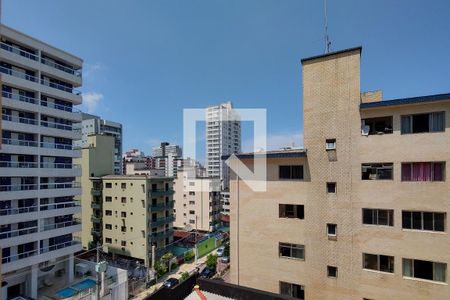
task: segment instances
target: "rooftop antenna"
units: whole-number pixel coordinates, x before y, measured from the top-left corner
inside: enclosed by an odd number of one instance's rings
[[[325,53],[329,53],[330,52],[331,42],[328,33],[328,28],[327,11],[327,0],[324,0],[324,8],[325,26]]]

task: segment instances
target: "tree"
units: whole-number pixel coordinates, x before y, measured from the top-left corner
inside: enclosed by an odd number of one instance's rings
[[[210,253],[207,257],[206,263],[207,267],[212,268],[210,269],[215,269],[217,264],[217,255],[211,254]]]
[[[159,261],[155,263],[155,270],[158,276],[159,277],[163,276],[167,271],[167,267],[166,264],[162,263]]]
[[[181,281],[184,281],[189,278],[189,273],[187,272],[183,272],[181,275]]]
[[[185,253],[185,261],[187,262],[192,261],[195,257],[194,251],[189,251]]]

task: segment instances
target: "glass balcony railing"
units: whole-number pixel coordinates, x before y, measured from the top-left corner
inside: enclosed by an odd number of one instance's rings
[[[21,191],[32,190],[36,190],[38,189],[38,185],[36,184],[24,184],[20,185],[0,185],[0,192],[11,191]]]
[[[54,122],[46,121],[41,120],[41,126],[58,129],[70,131],[72,131],[72,126],[70,125]]]
[[[81,95],[81,92],[71,87],[63,85],[49,81],[50,80],[41,79],[41,84],[49,87],[64,91],[70,93],[76,94],[77,95]]]
[[[3,239],[9,238],[26,235],[38,232],[38,230],[37,225],[36,227],[32,227],[15,230],[10,231],[6,232],[0,232],[0,240]]]
[[[0,209],[0,216],[13,215],[26,213],[37,212],[38,210],[38,206],[31,206],[27,207],[15,208],[10,208]]]
[[[6,92],[7,91],[2,91],[2,95],[3,97],[16,100],[33,104],[37,104],[39,102],[38,99],[14,93]]]
[[[81,206],[74,201],[67,201],[69,202],[52,203],[48,204],[44,204],[40,205],[40,211],[44,211],[51,210],[69,208],[73,207],[77,207]]]
[[[2,73],[16,77],[30,81],[38,83],[38,78],[32,75],[29,75],[24,72],[22,72],[6,68],[2,66],[0,66],[0,72]]]
[[[30,147],[36,147],[38,146],[38,142],[34,141],[26,140],[15,139],[7,138],[2,138],[2,143],[5,145],[23,146]]]
[[[47,142],[40,142],[41,148],[57,149],[64,150],[74,150],[74,146],[70,144],[53,143]]]
[[[170,202],[159,203],[150,205],[150,209],[153,211],[160,211],[173,208],[174,206],[174,201],[168,201]]]
[[[80,168],[80,166],[79,164],[65,163],[60,163],[46,162],[42,162],[40,165],[41,168],[45,168],[62,169],[75,169]]]
[[[174,216],[172,215],[173,216],[158,218],[156,219],[151,221],[151,227],[154,227],[166,224],[174,221]]]
[[[28,118],[15,116],[11,115],[2,114],[2,120],[7,121],[19,123],[31,125],[37,125],[37,120],[35,119]]]
[[[47,224],[41,227],[40,229],[41,233],[43,231],[53,230],[56,229],[69,227],[71,226],[75,226],[81,224],[80,222],[76,220],[72,220],[72,221],[63,222],[59,223]]]
[[[150,237],[153,239],[164,239],[164,238],[172,236],[174,231],[173,229],[171,229],[167,230],[158,232],[154,232],[150,234]]]
[[[152,197],[157,197],[171,195],[175,192],[174,191],[173,189],[154,189],[149,191],[149,196]]]
[[[0,168],[36,168],[38,167],[38,163],[34,162],[25,162],[7,161],[0,161]]]
[[[7,257],[2,257],[2,264],[10,263],[13,262],[30,257],[39,254],[39,250],[38,249],[34,249],[34,250],[29,251],[16,254],[17,255],[11,255]]]
[[[69,247],[75,245],[80,244],[80,241],[75,240],[71,240],[73,241],[70,241],[53,245],[46,247],[40,248],[40,252],[41,254],[57,250]]]
[[[40,188],[41,190],[48,189],[57,189],[76,188],[80,188],[81,186],[82,185],[78,182],[67,182],[63,183],[42,183],[40,184]]]
[[[38,56],[34,54],[27,51],[21,49],[17,47],[12,46],[2,42],[1,44],[0,42],[0,48],[5,50],[16,54],[32,60],[37,61],[38,61]]]
[[[41,63],[70,74],[71,74],[81,78],[82,74],[81,70],[75,70],[74,68],[60,64],[48,59],[42,58],[41,61]]]

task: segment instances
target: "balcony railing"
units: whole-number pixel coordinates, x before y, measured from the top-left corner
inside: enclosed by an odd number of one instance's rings
[[[41,148],[55,149],[66,150],[73,150],[74,148],[74,146],[70,144],[53,143],[47,142],[40,142]]]
[[[23,146],[30,147],[36,147],[38,146],[38,142],[36,141],[25,140],[17,139],[6,138],[2,138],[2,143],[5,145]]]
[[[81,111],[77,109],[71,106],[70,106],[59,104],[52,103],[45,100],[40,100],[36,98],[26,96],[14,93],[11,93],[6,91],[2,91],[2,95],[3,97],[16,100],[37,105],[39,102],[41,106],[42,106],[54,109],[70,112],[79,112]]]
[[[2,264],[4,264],[14,262],[18,260],[24,259],[35,255],[39,254],[39,250],[37,249],[35,249],[33,250],[6,257],[2,257]]]
[[[5,121],[7,121],[19,123],[31,125],[37,125],[37,123],[38,123],[36,119],[27,118],[10,115],[2,114],[2,119]]]
[[[156,189],[154,190],[150,190],[149,192],[149,196],[152,197],[158,197],[162,196],[171,195],[175,192],[174,191],[173,189]]]
[[[2,95],[3,97],[16,100],[33,104],[37,104],[39,100],[35,98],[24,96],[19,94],[2,91]]]
[[[150,205],[150,209],[153,211],[159,211],[167,209],[170,209],[174,207],[174,201],[170,201],[166,203],[158,203],[154,205]]]
[[[34,54],[21,49],[7,44],[2,42],[1,44],[0,42],[0,48],[13,53],[24,57],[35,61],[38,61],[38,56]]]
[[[63,222],[59,223],[48,224],[41,227],[40,230],[41,232],[51,230],[68,227],[75,226],[81,224],[80,222],[76,220],[72,220],[72,221]]]
[[[52,103],[45,100],[41,100],[40,102],[41,106],[47,107],[51,108],[65,111],[70,112],[78,112],[80,111],[76,109],[71,106],[64,105],[60,104]]]
[[[38,185],[36,184],[24,184],[20,185],[0,185],[0,192],[9,191],[21,191],[32,190],[36,190],[38,189]]]
[[[64,243],[57,244],[47,247],[40,248],[40,252],[41,254],[57,250],[69,247],[75,245],[80,244],[80,242],[76,240],[72,240]]]
[[[44,211],[51,210],[68,208],[80,206],[80,205],[73,201],[70,201],[66,202],[54,203],[48,204],[44,204],[40,205],[40,211]]]
[[[92,202],[91,204],[91,208],[96,209],[101,209],[101,204],[99,203]]]
[[[66,66],[63,65],[52,61],[44,58],[41,58],[41,63],[70,74],[80,77],[82,76],[82,72],[79,70],[75,70],[74,68]]]
[[[168,217],[157,218],[156,220],[152,220],[151,223],[151,227],[154,227],[166,224],[174,221],[174,217],[173,215]]]
[[[150,235],[152,239],[161,239],[172,236],[174,231],[173,229],[169,229],[164,231],[151,233]]]
[[[38,232],[38,227],[36,226],[37,227],[32,227],[15,230],[10,231],[6,232],[1,232],[0,235],[0,239],[3,239],[15,237],[19,236],[26,235]]]
[[[100,229],[91,228],[91,235],[98,237],[101,237],[102,234]]]
[[[94,223],[101,223],[101,217],[100,217],[93,215],[91,217],[91,221]]]
[[[96,196],[101,196],[102,194],[102,190],[97,188],[92,188],[91,191],[91,195]]]
[[[70,93],[76,94],[77,95],[81,95],[81,92],[71,87],[70,87],[52,82],[48,80],[42,79],[41,80],[41,84],[49,87],[64,91]]]
[[[34,162],[25,162],[7,161],[0,161],[0,168],[36,168],[38,167],[38,163]]]
[[[38,210],[38,206],[28,206],[30,207],[14,208],[0,209],[0,216],[12,215],[19,214],[35,212],[39,211]]]
[[[62,169],[73,169],[80,168],[80,166],[79,164],[65,163],[61,163],[43,162],[45,163],[41,163],[40,166],[41,168],[45,168]]]
[[[10,69],[0,66],[0,72],[6,74],[23,79],[34,82],[38,83],[38,79],[35,76],[31,75],[29,75],[25,73]]]
[[[52,128],[65,130],[70,131],[72,131],[72,125],[69,125],[55,122],[45,121],[41,120],[41,126]]]
[[[46,183],[40,184],[40,188],[41,190],[48,189],[57,189],[76,188],[80,188],[81,186],[82,185],[78,182],[67,182],[63,183]]]

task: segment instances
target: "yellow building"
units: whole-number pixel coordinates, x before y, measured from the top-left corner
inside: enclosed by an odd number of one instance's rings
[[[302,60],[304,121],[304,148],[267,152],[267,192],[253,192],[235,173],[230,184],[231,206],[231,283],[307,299],[448,299],[450,294],[449,282],[450,244],[446,219],[450,205],[450,185],[445,181],[449,176],[447,165],[450,154],[450,94],[438,95],[382,101],[381,92],[360,93],[360,62],[361,48],[354,48]],[[240,154],[239,158],[248,165],[258,163],[251,154]]]
[[[82,173],[78,181],[81,182],[82,189],[81,198],[81,204],[82,210],[81,214],[82,226],[82,231],[77,233],[81,238],[83,249],[93,248],[99,242],[101,242],[101,218],[102,214],[101,207],[101,190],[95,180],[91,180],[92,177],[98,177],[111,174],[114,174],[114,137],[103,135],[91,135],[87,137],[87,142],[81,151],[82,156],[75,161],[81,165]]]

